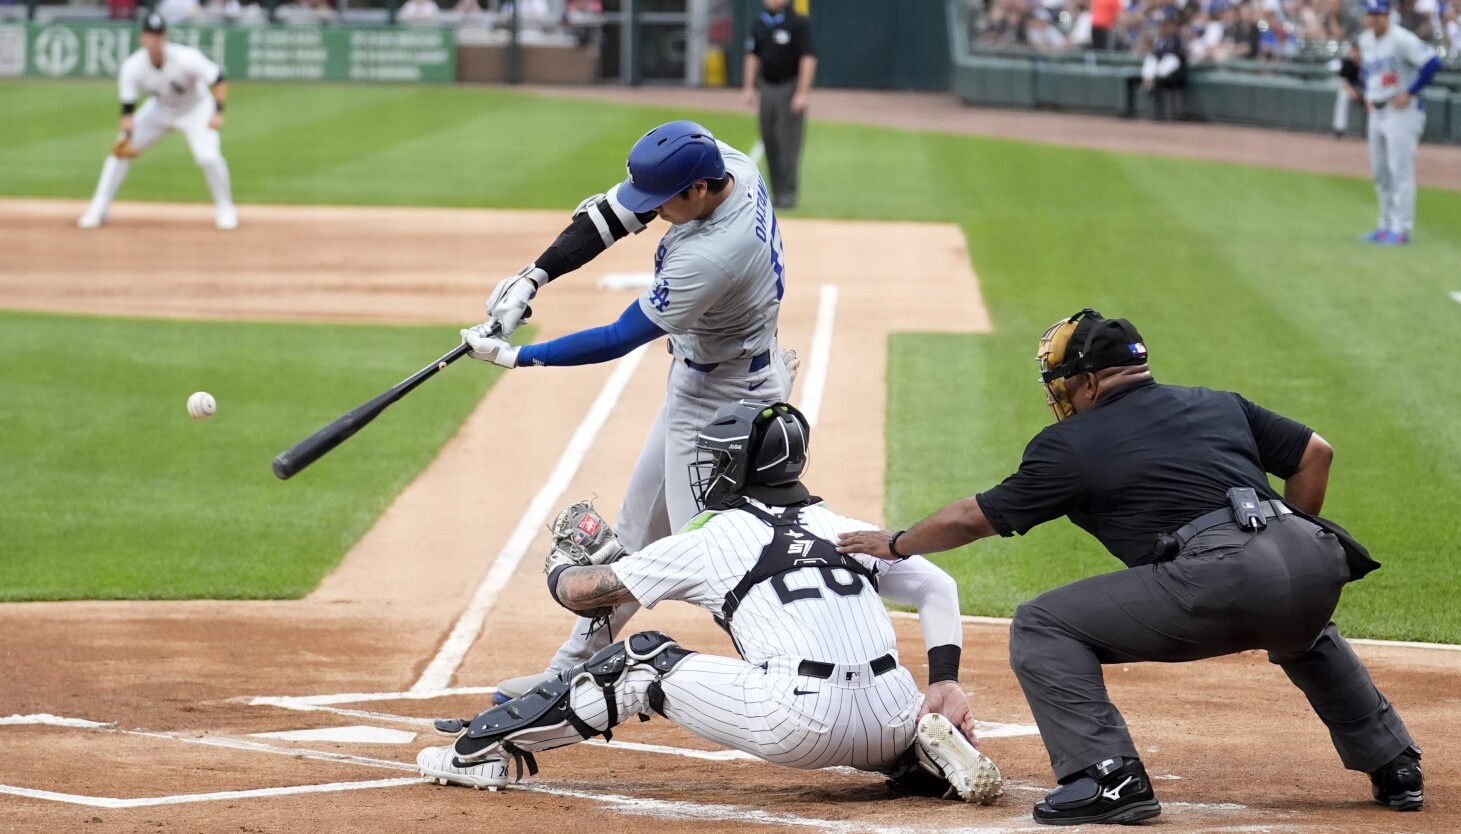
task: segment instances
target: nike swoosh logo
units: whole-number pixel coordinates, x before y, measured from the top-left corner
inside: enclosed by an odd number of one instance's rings
[[[818,692],[815,690],[801,690],[797,688],[793,688],[793,694],[798,696],[803,695],[811,694],[815,694]]]
[[[755,391],[765,383],[765,379],[761,381],[756,383],[748,386],[748,391]]]

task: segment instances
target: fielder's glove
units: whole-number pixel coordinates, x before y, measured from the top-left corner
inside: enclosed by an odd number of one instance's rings
[[[133,159],[139,155],[139,151],[132,146],[131,139],[131,134],[127,132],[121,132],[114,143],[110,151],[112,155],[120,159]]]
[[[517,367],[518,348],[511,345],[499,336],[497,322],[491,320],[459,332],[464,342],[471,347],[470,357],[478,360],[492,362],[506,368]]]
[[[517,329],[521,322],[531,316],[530,302],[534,299],[539,286],[548,280],[547,273],[533,264],[528,264],[517,275],[501,280],[486,303],[488,323],[496,322],[500,327],[502,337],[509,337]]]
[[[608,565],[624,555],[625,551],[611,527],[594,508],[591,502],[581,501],[566,508],[559,514],[550,527],[553,545],[545,561],[544,572],[550,574],[560,566]],[[593,610],[576,612],[593,621],[592,631],[606,624],[613,611],[612,607],[605,606]]]

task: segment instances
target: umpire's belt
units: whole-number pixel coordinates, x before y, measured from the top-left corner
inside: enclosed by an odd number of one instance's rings
[[[1203,515],[1179,529],[1172,537],[1177,543],[1166,552],[1158,551],[1158,555],[1175,556],[1192,539],[1211,528],[1227,523],[1236,523],[1231,508],[1223,508]],[[1265,519],[1285,515],[1293,514],[1293,510],[1281,501],[1275,500],[1262,500],[1258,502],[1263,512]],[[1159,537],[1159,541],[1165,537]]]
[[[879,676],[897,668],[897,660],[890,654],[886,654],[865,664],[836,664],[802,659],[797,670],[799,675],[824,679],[832,679],[836,676],[852,680],[848,675],[857,674],[864,667],[870,668],[874,676]]]
[[[767,367],[770,363],[771,350],[770,349],[751,358],[749,363],[748,372],[755,373]],[[704,364],[695,362],[687,358],[683,358],[683,362],[690,368],[699,372],[708,373],[714,370],[724,363],[714,363]]]

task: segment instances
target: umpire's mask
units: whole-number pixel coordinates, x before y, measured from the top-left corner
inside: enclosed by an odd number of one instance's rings
[[[1106,319],[1091,308],[1086,308],[1072,316],[1059,320],[1049,328],[1041,338],[1037,355],[1048,403],[1058,422],[1076,413],[1066,386],[1066,380],[1077,374],[1123,365],[1146,364],[1147,350],[1137,329],[1127,319]]]
[[[806,500],[810,494],[800,480],[806,469],[810,427],[802,412],[785,402],[742,400],[720,408],[696,439],[696,461],[689,466],[690,487],[701,510],[733,507],[741,497],[750,497],[772,506],[789,506]]]

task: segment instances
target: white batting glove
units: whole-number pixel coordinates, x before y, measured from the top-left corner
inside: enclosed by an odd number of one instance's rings
[[[789,385],[795,382],[797,377],[801,361],[797,353],[794,349],[786,348],[780,349],[782,360],[789,373],[790,378]]]
[[[494,322],[490,321],[461,331],[462,340],[471,347],[470,356],[475,359],[494,363],[506,368],[517,367],[518,348],[511,345],[499,336]]]
[[[504,279],[497,285],[486,304],[488,320],[499,323],[503,337],[509,337],[518,327],[522,321],[531,315],[529,304],[535,297],[538,287],[548,279],[547,273],[531,263],[522,269],[517,275]]]

